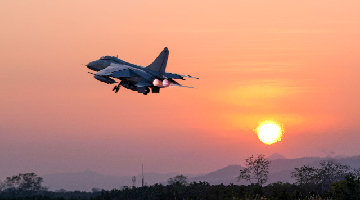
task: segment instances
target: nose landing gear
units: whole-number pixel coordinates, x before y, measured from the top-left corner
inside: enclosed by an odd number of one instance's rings
[[[116,94],[119,90],[120,89],[120,85],[116,86],[113,88],[113,92],[114,90]]]

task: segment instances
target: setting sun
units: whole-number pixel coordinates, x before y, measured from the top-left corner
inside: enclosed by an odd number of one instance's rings
[[[264,144],[270,145],[279,141],[281,141],[284,131],[281,125],[276,122],[270,120],[266,120],[266,121],[260,123],[259,125],[255,130],[261,142],[266,143]]]

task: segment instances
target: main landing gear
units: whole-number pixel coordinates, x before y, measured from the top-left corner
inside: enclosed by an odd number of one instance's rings
[[[151,90],[147,87],[146,86],[145,93],[142,94],[147,95],[150,91]]]

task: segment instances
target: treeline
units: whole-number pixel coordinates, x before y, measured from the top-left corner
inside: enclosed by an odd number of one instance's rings
[[[246,159],[246,168],[239,172],[238,180],[244,179],[250,182],[250,185],[211,185],[206,182],[195,182],[189,183],[186,176],[181,175],[168,179],[168,185],[156,184],[152,186],[136,187],[125,187],[108,191],[93,188],[91,192],[70,191],[60,190],[55,192],[47,191],[47,188],[42,186],[43,179],[34,173],[21,174],[12,177],[8,177],[0,186],[0,200],[10,199],[14,200],[21,199],[37,200],[68,199],[86,199],[99,200],[122,199],[136,200],[147,199],[168,200],[166,199],[197,200],[203,199],[206,200],[263,199],[320,199],[360,200],[360,169],[352,169],[348,165],[344,165],[327,160],[321,161],[318,168],[312,167],[306,165],[299,168],[295,168],[291,175],[297,181],[293,184],[280,182],[272,183],[264,186],[268,179],[269,167],[271,163],[263,154],[256,157],[252,156]]]
[[[184,185],[177,183],[165,186],[160,184],[156,184],[151,186],[137,187],[123,187],[121,190],[115,189],[108,191],[103,190],[99,192],[82,192],[78,191],[72,192],[60,192],[40,191],[30,194],[21,193],[15,194],[5,194],[6,192],[1,192],[0,199],[3,200],[7,199],[18,200],[22,199],[35,200],[56,200],[75,199],[106,200],[115,199],[138,200],[146,199],[167,200],[174,200],[178,199],[185,200],[225,200],[266,199],[270,200],[275,199],[281,200],[300,199],[328,199],[351,200],[356,200],[360,199],[360,181],[348,175],[345,180],[333,184],[330,190],[322,193],[318,193],[305,185],[301,186],[296,184],[285,183],[279,182],[270,184],[266,186],[261,186],[257,184],[252,184],[247,186],[229,185],[211,185],[206,182],[195,182]]]
[[[285,183],[279,182],[270,184],[266,186],[261,186],[258,184],[253,184],[246,186],[240,186],[231,184],[228,186],[222,185],[211,185],[206,182],[191,183],[187,185],[177,184],[169,185],[165,186],[157,184],[148,187],[130,188],[125,187],[121,190],[103,191],[93,199],[97,200],[120,199],[129,199],[133,200],[148,199],[153,199],[164,200],[168,199],[205,200],[213,200],[256,199],[283,200],[298,199],[328,199],[351,200],[360,200],[360,180],[347,175],[346,180],[334,183],[333,188],[328,191],[321,193],[313,190],[309,187],[305,185],[301,186],[296,184]]]

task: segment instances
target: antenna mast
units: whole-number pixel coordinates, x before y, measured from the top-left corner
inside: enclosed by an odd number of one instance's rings
[[[144,185],[144,181],[143,168],[143,163],[142,165],[142,188]]]

